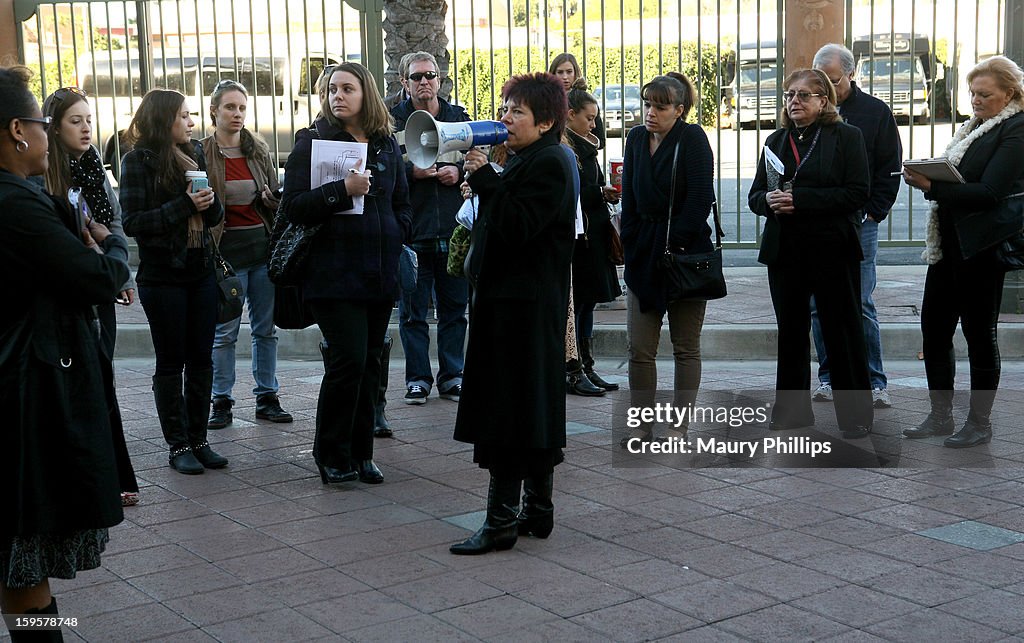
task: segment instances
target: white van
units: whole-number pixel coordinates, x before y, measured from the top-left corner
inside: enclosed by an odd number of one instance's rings
[[[236,80],[244,85],[249,93],[247,127],[260,133],[268,143],[279,164],[283,166],[292,147],[295,130],[307,126],[320,109],[314,84],[324,66],[338,64],[345,59],[338,55],[301,52],[295,55],[238,55],[197,55],[166,51],[155,52],[152,64],[152,87],[178,90],[185,95],[196,122],[195,138],[201,138],[212,130],[208,110],[210,96],[218,81],[225,79]],[[120,50],[109,52],[98,50],[81,56],[77,63],[78,84],[88,95],[93,108],[97,139],[104,159],[117,177],[122,145],[114,134],[126,129],[142,96],[139,53]]]

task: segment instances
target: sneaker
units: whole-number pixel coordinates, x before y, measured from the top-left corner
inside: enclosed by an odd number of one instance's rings
[[[256,418],[268,420],[275,423],[291,423],[293,420],[293,416],[281,408],[278,396],[272,393],[267,393],[257,397],[255,416]]]
[[[872,390],[873,407],[877,409],[887,409],[892,407],[892,403],[889,395],[886,389],[876,388]]]
[[[426,403],[428,395],[428,390],[422,386],[418,385],[412,385],[407,388],[407,393],[404,397],[404,403],[412,405],[422,405]]]
[[[233,422],[232,407],[232,402],[229,398],[221,397],[215,397],[212,401],[212,409],[211,414],[208,420],[208,429],[215,430],[224,428]]]
[[[833,391],[830,383],[821,383],[812,396],[812,400],[816,402],[829,402],[833,401]]]
[[[461,390],[461,384],[457,384],[443,392],[439,392],[439,397],[443,399],[450,400],[456,402],[460,402]]]

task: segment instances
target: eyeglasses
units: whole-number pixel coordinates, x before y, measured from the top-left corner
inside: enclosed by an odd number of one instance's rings
[[[52,117],[48,116],[45,116],[41,118],[29,117],[18,117],[18,120],[38,123],[42,125],[44,131],[46,131],[52,122]]]
[[[833,86],[838,87],[842,82],[844,77],[841,76],[838,80],[834,80],[830,78],[829,79]]]
[[[413,82],[420,82],[424,77],[428,80],[433,80],[437,78],[438,74],[432,71],[426,72],[419,72],[411,74],[408,77],[409,80]]]
[[[227,88],[233,88],[240,89],[243,93],[247,93],[246,88],[242,84],[235,80],[231,79],[222,79],[215,85],[214,90],[215,91],[221,90]]]
[[[798,98],[800,103],[807,102],[812,97],[821,97],[823,94],[803,91],[798,92],[790,90],[782,93],[782,95],[786,102],[791,102]]]

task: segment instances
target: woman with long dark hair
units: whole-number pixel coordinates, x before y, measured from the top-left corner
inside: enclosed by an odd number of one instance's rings
[[[343,63],[333,68],[319,118],[307,129],[300,130],[286,165],[283,199],[279,214],[292,225],[320,225],[304,264],[301,283],[303,298],[309,304],[327,344],[323,346],[325,370],[318,400],[313,455],[324,485],[358,480],[377,485],[385,478],[373,460],[374,406],[379,386],[383,337],[398,293],[398,258],[410,229],[412,216],[402,154],[392,132],[392,120],[369,70],[356,63]],[[313,188],[311,170],[312,143],[315,139],[364,143],[367,147],[366,164],[338,179]],[[355,215],[338,214],[352,209],[355,197],[363,197],[363,213]]]
[[[224,220],[211,231],[222,255],[242,282],[244,299],[248,302],[252,349],[252,373],[255,381],[256,417],[278,423],[290,423],[294,418],[281,408],[278,396],[279,385],[276,375],[277,339],[273,316],[275,291],[267,272],[268,243],[278,202],[275,192],[278,186],[277,170],[265,141],[245,128],[248,94],[244,86],[234,80],[221,80],[210,95],[210,116],[216,132],[202,141],[211,189],[223,199],[225,210]],[[208,425],[212,429],[219,429],[231,424],[236,363],[235,349],[241,322],[241,317],[217,325],[213,349],[213,367],[212,410]]]
[[[575,56],[570,53],[564,52],[555,56],[549,65],[548,73],[557,77],[567,93],[574,88],[585,90],[589,90],[589,85]],[[599,108],[594,120],[592,133],[597,139],[597,150],[604,149],[606,139],[605,126]]]
[[[156,354],[153,390],[162,432],[170,450],[169,464],[180,473],[195,474],[226,466],[229,461],[212,450],[206,438],[212,383],[212,348],[218,310],[218,296],[210,228],[222,222],[223,208],[212,188],[195,190],[185,172],[205,172],[206,165],[200,144],[191,138],[194,123],[184,96],[176,91],[155,89],[144,96],[126,134],[133,149],[122,160],[120,196],[125,232],[137,240],[140,262],[137,274],[140,300],[147,317]]]
[[[29,88],[30,71],[24,67],[0,68],[0,193],[0,260],[12,274],[0,287],[5,306],[0,317],[0,404],[8,415],[0,428],[0,553],[0,605],[4,614],[57,617],[57,604],[50,591],[49,578],[74,578],[77,572],[98,567],[112,527],[123,520],[114,450],[102,374],[105,360],[95,329],[94,306],[110,303],[129,278],[126,242],[95,220],[83,228],[62,199],[52,197],[29,178],[46,173],[49,117],[43,115]],[[63,641],[60,630],[31,631],[11,630],[11,641]]]
[[[92,138],[92,110],[84,92],[76,87],[66,87],[57,90],[44,101],[41,111],[53,120],[48,131],[49,166],[45,175],[47,190],[57,198],[69,199],[74,189],[74,198],[84,200],[93,220],[107,227],[111,233],[127,242],[121,220],[121,209]],[[116,339],[115,301],[125,306],[133,304],[135,293],[134,281],[129,278],[115,299],[95,307],[100,324],[101,344],[106,359],[103,365],[105,390],[118,465],[122,504],[128,506],[138,504],[139,488],[124,438],[122,419],[116,395],[112,363]],[[122,258],[127,261],[127,254]]]

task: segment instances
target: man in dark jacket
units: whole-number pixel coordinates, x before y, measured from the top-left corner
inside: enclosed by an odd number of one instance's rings
[[[434,381],[429,356],[429,328],[426,320],[429,301],[433,295],[438,321],[437,333],[439,370],[436,383],[441,398],[459,401],[463,374],[468,288],[465,279],[450,276],[447,272],[448,242],[456,225],[455,216],[463,202],[459,185],[463,181],[462,152],[443,153],[429,169],[416,168],[407,158],[405,163],[413,215],[411,246],[418,254],[418,272],[415,290],[403,291],[400,303],[400,335],[406,357],[406,404],[425,404]],[[438,97],[440,78],[435,57],[421,50],[402,59],[402,83],[409,97],[391,109],[400,143],[404,141],[404,132],[409,115],[418,110],[428,111],[437,122],[458,122],[470,120],[465,110]]]
[[[813,67],[825,72],[835,87],[839,112],[846,122],[860,129],[864,137],[870,172],[870,197],[864,208],[860,234],[863,257],[860,274],[862,314],[874,408],[890,408],[891,402],[887,389],[887,379],[883,369],[879,326],[872,294],[876,284],[876,261],[879,225],[888,215],[897,197],[901,176],[891,174],[902,170],[902,144],[892,111],[884,102],[861,90],[852,80],[856,62],[850,50],[839,44],[827,44],[818,51],[813,60]],[[819,386],[812,398],[816,401],[832,401],[830,368],[816,309],[812,304],[812,332],[819,363]]]

